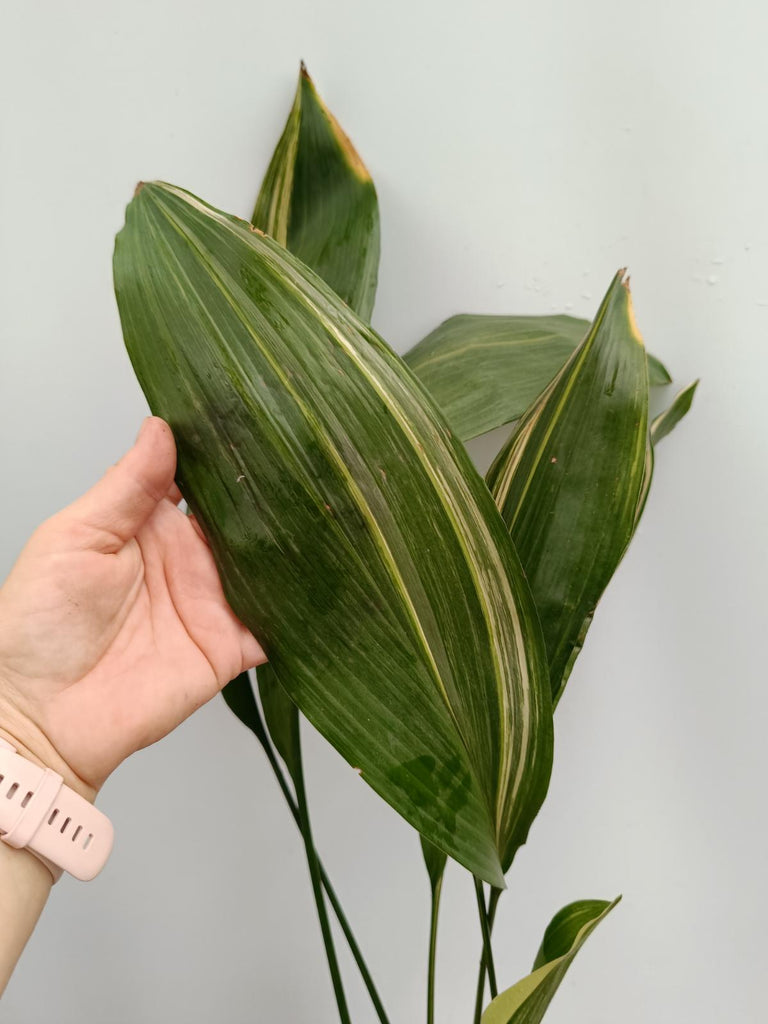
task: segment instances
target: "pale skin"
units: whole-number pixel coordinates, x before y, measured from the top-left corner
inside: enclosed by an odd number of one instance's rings
[[[132,753],[161,739],[241,672],[266,661],[262,648],[227,604],[210,550],[197,523],[177,507],[181,496],[174,483],[176,452],[171,429],[160,418],[147,418],[133,447],[91,490],[36,529],[0,590],[0,734],[26,757],[63,775],[65,783],[92,802],[110,773]],[[30,853],[0,844],[0,996],[46,903],[52,884],[51,872]]]

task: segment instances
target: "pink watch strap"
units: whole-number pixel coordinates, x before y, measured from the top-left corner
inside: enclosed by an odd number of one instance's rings
[[[50,769],[43,768],[18,754],[12,745],[0,738],[0,840],[13,847],[26,848],[48,867],[56,882],[64,870],[81,880],[87,881],[95,877],[106,863],[114,843],[114,829],[108,818],[81,796],[63,783],[62,777]]]

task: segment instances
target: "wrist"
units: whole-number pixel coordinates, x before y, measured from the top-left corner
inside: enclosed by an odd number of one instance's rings
[[[0,737],[15,747],[19,754],[41,767],[50,769],[62,776],[64,784],[80,795],[90,803],[94,803],[98,790],[91,786],[78,776],[61,756],[40,727],[27,720],[22,721],[20,717],[6,712],[6,708],[0,702]]]
[[[0,799],[0,843],[21,850],[27,849],[45,865],[56,882],[64,871],[83,881],[93,879],[107,863],[114,841],[114,830],[111,822],[82,795],[66,784],[61,774],[24,757],[10,741],[0,740],[0,777],[7,799]]]

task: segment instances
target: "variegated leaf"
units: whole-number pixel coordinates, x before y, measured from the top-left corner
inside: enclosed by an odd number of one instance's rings
[[[459,436],[465,441],[519,418],[561,369],[589,328],[589,322],[568,316],[531,316],[458,315],[446,320],[405,355],[404,359],[426,386]],[[649,354],[648,367],[651,386],[668,384],[671,378],[661,362]]]
[[[573,960],[591,933],[619,902],[620,897],[612,902],[593,900],[579,901],[568,905],[556,914],[546,931],[531,974],[497,996],[482,1014],[482,1024],[540,1024],[549,1005]]]
[[[306,69],[302,63],[294,103],[262,184],[251,222],[286,247],[317,273],[365,320],[370,320],[376,292],[380,246],[378,201],[371,176],[338,122],[321,100]]]
[[[512,543],[488,491],[430,398],[398,357],[323,282],[277,243],[171,185],[155,184],[139,188],[115,248],[116,291],[128,352],[152,410],[171,424],[178,444],[178,484],[210,541],[233,610],[261,641],[278,679],[303,712],[380,794],[432,842],[497,887],[543,800],[551,766],[552,724],[545,655],[536,612]]]
[[[519,422],[518,427],[489,470],[487,480],[511,534],[531,586],[545,637],[554,702],[558,701],[600,597],[632,537],[645,474],[648,407],[648,379],[645,349],[634,322],[628,286],[621,271],[615,278],[586,337],[554,379]]]

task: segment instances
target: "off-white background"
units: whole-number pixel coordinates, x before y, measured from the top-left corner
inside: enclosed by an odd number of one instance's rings
[[[637,538],[603,603],[557,717],[557,751],[550,796],[511,877],[496,942],[501,981],[511,983],[528,969],[550,914],[573,898],[625,896],[579,958],[549,1013],[550,1024],[764,1021],[766,696],[764,681],[768,299],[766,14],[758,0],[474,2],[259,0],[6,3],[0,29],[0,317],[1,573],[5,572],[35,524],[85,489],[131,442],[146,408],[123,349],[110,280],[111,243],[137,179],[158,177],[181,184],[220,206],[246,215],[288,109],[301,56],[376,177],[383,220],[383,257],[375,324],[402,351],[443,318],[458,311],[592,314],[616,267],[630,265],[640,328],[681,384],[703,377],[693,414],[660,449],[654,489]],[[107,784],[99,801],[117,825],[117,848],[105,873],[91,885],[62,881],[0,1007],[6,1024],[226,1024],[334,1022],[335,1014],[298,839],[256,744],[218,699],[161,744],[130,759]],[[307,760],[318,841],[398,1024],[422,1021],[428,893],[415,837],[318,738],[309,735]],[[448,875],[440,948],[439,1023],[468,1024],[478,942],[471,887],[458,869]],[[366,1000],[350,981],[355,1024],[374,1021]]]

